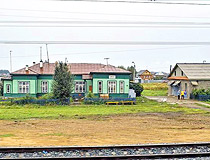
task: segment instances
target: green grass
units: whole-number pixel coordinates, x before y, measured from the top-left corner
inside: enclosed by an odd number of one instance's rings
[[[167,96],[168,90],[144,90],[142,93],[143,96]]]
[[[9,137],[16,136],[13,134],[2,134],[4,135],[0,135],[0,138]]]
[[[147,113],[152,113],[159,112],[157,113],[176,112],[182,112],[186,114],[203,113],[208,113],[208,112],[197,109],[186,108],[181,106],[164,103],[161,103],[143,98],[139,98],[138,101],[137,105],[127,105],[123,106],[119,105],[119,106],[114,105],[109,106],[103,105],[91,105],[69,106],[48,106],[28,105],[22,106],[18,105],[8,106],[0,106],[0,119],[3,120],[13,120],[34,119],[32,118],[41,119],[65,119],[74,118],[85,119],[92,116],[100,116],[113,115],[124,114]]]

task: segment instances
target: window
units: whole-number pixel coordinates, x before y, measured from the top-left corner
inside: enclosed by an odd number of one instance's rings
[[[116,81],[109,81],[108,84],[108,92],[111,93],[116,93]]]
[[[176,70],[174,73],[176,77]]]
[[[85,82],[75,82],[75,93],[84,93],[85,91]]]
[[[124,93],[124,81],[120,81],[120,93]]]
[[[19,82],[19,93],[29,93],[29,82]]]
[[[42,81],[41,87],[42,89],[42,93],[48,93],[48,82],[46,81]]]
[[[184,72],[183,71],[181,72],[182,76],[184,76]]]
[[[12,85],[8,84],[6,86],[6,93],[10,93],[11,91],[11,86]]]
[[[102,81],[98,81],[98,93],[102,93],[103,91],[102,86],[103,88],[103,82]]]

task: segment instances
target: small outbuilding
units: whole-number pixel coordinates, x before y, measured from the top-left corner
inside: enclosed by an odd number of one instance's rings
[[[177,96],[178,90],[183,91],[183,90],[187,92],[187,97],[185,98],[189,99],[190,97],[191,92],[192,94],[193,89],[205,89],[210,88],[210,63],[177,63],[171,72],[168,77],[169,82],[168,83],[169,88],[168,93],[169,96]]]

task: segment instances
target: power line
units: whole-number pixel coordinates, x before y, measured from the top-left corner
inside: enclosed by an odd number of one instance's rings
[[[59,23],[60,24],[145,24],[149,25],[153,24],[164,25],[210,25],[210,22],[183,22],[171,21],[167,22],[161,21],[89,21],[89,20],[84,21],[86,20],[82,21],[0,21],[0,24],[8,23],[9,24],[15,24],[19,23],[24,24],[55,24]]]
[[[157,50],[172,49],[178,49],[187,48],[198,47],[202,47],[200,46],[186,46],[182,47],[166,47],[162,48],[164,47],[158,48],[143,49],[127,50],[118,50],[106,51],[88,52],[75,52],[68,54],[51,54],[51,56],[60,55],[64,55],[79,54],[90,54],[105,53],[115,53],[130,52],[145,51],[153,50]],[[18,56],[13,56],[14,59],[14,57],[16,58],[21,57],[19,58],[26,57],[37,57],[37,55],[30,55],[22,56],[24,55],[20,55]],[[6,57],[0,57],[1,58],[10,58],[8,57],[4,56]]]
[[[170,3],[172,2],[162,2],[148,1],[150,2],[144,1],[145,2],[141,1],[136,1],[128,0],[130,1],[126,0],[110,0],[112,1],[106,0],[58,0],[61,1],[75,1],[79,2],[77,1],[86,2],[100,2],[115,3],[120,3],[118,2],[123,3],[135,3],[150,4],[171,4],[175,5],[173,4],[178,5],[196,5],[205,6],[210,5],[209,3],[190,3],[174,2]]]
[[[201,45],[210,45],[210,42],[206,41],[197,42],[195,41],[175,41],[168,42],[168,41],[148,41],[8,41],[0,40],[0,44],[74,44],[74,45],[78,44],[83,45],[196,45],[194,46]]]
[[[75,25],[71,26],[67,25],[69,26],[55,25],[0,25],[0,27],[5,27],[9,28],[8,27],[12,28],[23,27],[40,28],[46,28],[44,27],[51,28],[71,28],[69,27],[74,28],[148,28],[146,29],[151,28],[156,28],[156,29],[160,28],[175,29],[190,29],[188,28],[193,29],[209,29],[210,27],[210,26],[144,26],[146,25],[140,26],[124,26],[120,25],[116,26],[111,25],[107,25],[89,26],[91,25],[85,26],[81,26],[81,25],[79,26]]]
[[[196,19],[194,18],[202,19],[200,18],[205,19],[210,19],[210,17],[189,17],[183,16],[185,17],[175,16],[165,16],[151,15],[147,15],[125,14],[108,13],[91,12],[75,12],[63,11],[43,10],[37,10],[21,9],[12,9],[4,8],[0,8],[2,10],[13,10],[22,11],[39,12],[43,12],[58,13],[79,14],[83,14],[88,15],[86,14],[95,15],[103,15],[114,16],[112,15],[117,16],[127,16],[131,17],[129,16],[140,17],[153,17],[170,18],[191,18]],[[25,17],[44,18],[53,18],[64,19],[68,19],[70,18],[56,17],[44,17],[28,16],[22,16]],[[18,15],[0,15],[1,16],[10,16],[19,17]]]

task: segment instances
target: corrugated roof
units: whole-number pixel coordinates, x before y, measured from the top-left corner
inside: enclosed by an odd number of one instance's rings
[[[69,63],[70,70],[72,74],[77,75],[95,73],[125,73],[130,74],[131,72],[124,70],[120,68],[115,67],[111,65],[107,65],[95,63]],[[55,67],[55,63],[45,63],[43,64],[43,68],[40,68],[40,64],[39,63],[32,66],[30,66],[28,71],[25,70],[25,68],[23,68],[14,72],[10,73],[13,74],[18,74],[35,75],[42,74],[53,75],[54,73]]]
[[[210,63],[176,63],[178,64],[174,67],[177,68],[175,67],[180,67],[180,68],[190,80],[210,80]]]

